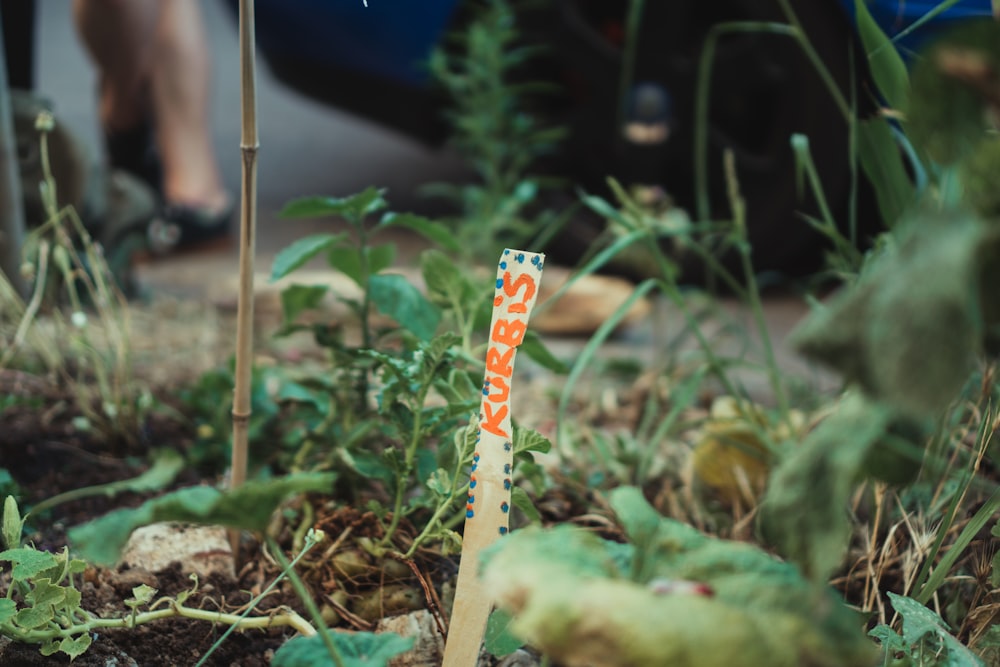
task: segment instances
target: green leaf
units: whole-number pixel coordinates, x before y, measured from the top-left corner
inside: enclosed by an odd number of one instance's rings
[[[569,366],[562,361],[554,356],[544,344],[540,335],[535,331],[529,328],[526,332],[522,343],[519,347],[519,352],[525,354],[535,362],[544,368],[555,373],[561,374],[565,374],[569,372]]]
[[[91,633],[85,632],[75,638],[65,638],[60,641],[59,646],[59,650],[67,654],[71,661],[86,651],[90,647],[92,640]]]
[[[531,429],[516,426],[514,429],[513,446],[513,452],[515,455],[525,452],[532,452],[547,453],[551,451],[552,445],[550,440],[536,431]]]
[[[991,569],[990,582],[994,589],[1000,588],[1000,550],[993,556]],[[991,535],[994,537],[1000,537],[1000,520],[997,521],[991,530]]]
[[[539,512],[525,490],[519,486],[514,486],[511,490],[511,501],[513,505],[522,511],[532,524],[541,524],[541,517]]]
[[[502,610],[497,609],[490,614],[485,633],[485,649],[494,657],[501,658],[519,649],[524,643],[510,632],[509,627],[513,619],[512,615]]]
[[[285,326],[293,324],[299,315],[304,311],[316,308],[329,291],[329,287],[325,285],[291,285],[283,290],[280,295],[283,313],[283,322]]]
[[[461,249],[458,240],[445,225],[428,219],[424,217],[408,213],[388,213],[380,220],[380,226],[393,226],[411,229],[427,239],[452,252],[457,252]]]
[[[342,659],[343,667],[385,667],[391,659],[409,650],[414,642],[413,638],[405,638],[393,633],[380,633],[360,632],[348,634],[333,632],[331,637]],[[309,637],[296,637],[282,645],[275,653],[271,663],[272,667],[331,667],[335,664],[328,652],[321,636],[317,634]]]
[[[906,650],[906,645],[901,636],[896,633],[892,628],[884,624],[880,624],[871,629],[867,635],[879,641],[884,653],[888,655],[893,655],[897,652]]]
[[[371,277],[369,285],[370,297],[378,311],[390,317],[419,338],[426,341],[433,338],[441,319],[440,312],[436,306],[428,301],[426,297],[403,276],[396,274],[382,274]]]
[[[983,661],[949,633],[948,625],[935,613],[917,601],[888,591],[888,596],[894,609],[899,613],[903,620],[903,641],[916,656],[925,654],[923,642],[930,641],[932,650],[940,655],[942,661],[934,663],[952,667],[983,667]]]
[[[339,198],[324,196],[307,197],[294,200],[285,205],[279,214],[280,218],[309,218],[335,216],[340,216],[351,218],[356,221],[368,214],[378,211],[387,205],[383,197],[384,190],[370,187],[361,192],[344,198]]]
[[[133,597],[124,601],[125,605],[134,609],[140,606],[149,604],[158,591],[158,590],[145,584],[138,585],[132,589]]]
[[[178,521],[209,525],[219,525],[254,531],[264,531],[274,509],[290,494],[314,491],[330,491],[335,477],[330,474],[307,473],[261,482],[250,482],[234,490],[223,492],[207,486],[189,487],[148,501],[138,508],[116,510],[98,519],[71,529],[69,537],[81,555],[94,563],[108,565],[115,563],[130,534],[139,527],[163,521]]]
[[[902,58],[892,42],[886,35],[872,17],[864,0],[855,0],[856,20],[859,33],[869,61],[869,68],[879,91],[892,108],[903,112],[907,111],[909,96],[909,77],[907,68]]]
[[[5,499],[2,518],[0,525],[0,545],[8,549],[14,549],[19,548],[20,544],[24,521],[21,517],[16,500],[13,496],[7,496]]]
[[[443,253],[432,249],[422,253],[420,258],[422,275],[427,288],[428,298],[441,307],[454,309],[458,312],[467,314],[474,311],[479,304],[488,303],[489,291],[485,284],[475,283],[460,271],[454,260]]]
[[[364,278],[359,249],[354,247],[335,247],[329,250],[327,257],[330,266],[342,272],[358,286],[363,287],[364,283]]]
[[[377,274],[393,265],[396,257],[396,245],[389,243],[371,246],[365,250],[368,257],[368,270],[370,275]]]
[[[915,199],[915,190],[906,168],[900,148],[893,135],[893,130],[885,118],[877,117],[858,123],[858,154],[862,168],[874,187],[878,207],[883,221],[887,227],[892,228]]]
[[[39,551],[35,549],[26,547],[6,550],[0,553],[0,561],[8,561],[14,564],[11,577],[16,581],[27,581],[42,572],[58,565],[59,561],[58,557],[52,553]]]
[[[321,233],[299,239],[280,251],[275,258],[272,268],[271,277],[272,281],[278,280],[306,263],[318,254],[341,242],[349,236],[345,233],[332,234],[328,233]]]
[[[0,624],[7,623],[17,612],[16,604],[13,599],[5,598],[0,598]]]

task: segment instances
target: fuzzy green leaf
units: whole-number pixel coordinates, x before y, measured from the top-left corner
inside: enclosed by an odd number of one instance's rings
[[[17,548],[0,552],[0,561],[8,561],[14,564],[12,572],[12,578],[17,581],[26,581],[33,578],[45,570],[55,567],[61,563],[56,555],[48,552],[39,551],[32,548]]]
[[[855,0],[856,19],[859,34],[868,56],[870,70],[880,93],[892,108],[904,112],[908,108],[909,88],[909,76],[905,63],[894,45],[872,17],[864,0]]]
[[[411,638],[405,638],[393,633],[380,633],[359,632],[351,634],[339,633],[332,633],[333,642],[341,656],[343,667],[385,667],[391,659],[409,650],[415,641]],[[272,667],[333,667],[334,663],[328,652],[321,636],[317,634],[310,637],[297,637],[283,644],[275,653],[271,663]]]
[[[514,486],[511,490],[511,501],[514,506],[521,510],[531,523],[536,524],[541,524],[541,516],[539,512],[525,490],[519,486]]]
[[[452,258],[437,250],[428,250],[421,254],[421,270],[427,289],[428,298],[435,304],[444,308],[450,308],[467,315],[475,312],[481,303],[488,303],[488,291],[480,282],[474,282],[461,272]]]
[[[389,243],[369,247],[365,250],[368,257],[368,270],[370,274],[376,274],[392,266],[396,257],[396,245]]]
[[[371,299],[378,311],[390,317],[421,340],[427,341],[433,338],[441,319],[440,311],[414,286],[404,276],[397,274],[381,274],[370,278],[369,286]]]
[[[363,288],[364,282],[364,274],[359,249],[354,247],[342,247],[338,246],[330,249],[327,255],[328,263],[335,269],[343,273],[357,285]]]
[[[272,266],[271,277],[272,282],[282,278],[306,263],[314,257],[341,242],[349,236],[345,233],[332,234],[328,233],[321,233],[299,239],[280,251],[277,255]]]
[[[278,215],[282,218],[309,218],[335,216],[341,216],[356,220],[382,209],[387,205],[383,195],[385,191],[374,187],[369,187],[363,191],[347,197],[341,198],[322,196],[307,197],[294,200],[285,205]]]
[[[536,431],[531,429],[520,427],[515,427],[513,441],[512,440],[514,456],[523,452],[532,452],[547,453],[551,451],[552,445],[550,440]]]
[[[256,531],[264,531],[274,509],[290,494],[314,491],[329,491],[333,483],[334,475],[311,473],[290,476],[264,482],[250,482],[234,490],[223,492],[207,486],[189,487],[148,501],[138,508],[116,510],[98,519],[69,530],[69,537],[81,555],[94,563],[109,565],[115,562],[133,530],[149,524],[165,521],[178,521],[209,525],[222,525],[234,528]]]
[[[0,525],[0,545],[7,549],[15,549],[19,547],[23,528],[24,521],[21,517],[16,500],[13,496],[6,496],[4,504],[3,513]]]
[[[456,252],[460,251],[460,245],[457,239],[447,226],[424,217],[408,213],[387,213],[380,222],[380,226],[392,226],[408,228],[449,251]]]

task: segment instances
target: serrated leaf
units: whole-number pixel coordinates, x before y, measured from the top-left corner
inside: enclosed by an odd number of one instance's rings
[[[317,255],[329,249],[349,236],[345,233],[321,233],[299,239],[280,251],[273,262],[270,280],[275,281],[282,278],[303,265]]]
[[[34,606],[19,610],[14,616],[13,621],[16,625],[29,630],[42,627],[54,619],[54,612],[51,605],[45,605],[43,606]]]
[[[57,556],[48,552],[44,552],[31,548],[17,548],[0,552],[0,561],[8,561],[14,564],[12,572],[12,578],[17,581],[25,581],[31,579],[47,569],[56,567],[59,563]]]
[[[133,597],[125,601],[126,605],[132,608],[144,605],[149,604],[159,590],[144,584],[132,588]]]
[[[488,303],[489,292],[486,286],[474,283],[460,271],[453,259],[438,250],[428,250],[421,254],[421,270],[430,300],[443,307],[449,307],[462,312],[472,311],[482,303]]]
[[[869,68],[879,91],[892,108],[905,113],[908,106],[909,94],[909,77],[907,68],[897,49],[871,15],[864,0],[855,0],[856,20],[859,34],[868,57]]]
[[[434,304],[430,303],[424,295],[403,276],[398,274],[383,274],[370,277],[369,289],[371,301],[380,312],[390,317],[421,340],[427,341],[433,338],[441,319],[440,311]]]
[[[83,653],[90,647],[92,640],[90,633],[85,632],[75,638],[64,638],[59,644],[59,650],[67,654],[71,661]]]
[[[12,599],[6,598],[0,598],[0,624],[4,624],[14,617],[17,611],[16,603]]]
[[[551,451],[552,445],[550,440],[536,431],[531,429],[519,427],[515,427],[513,441],[513,451],[515,455],[524,452],[532,452],[547,453]]]
[[[443,497],[449,497],[451,494],[451,479],[448,471],[442,468],[437,468],[428,478],[426,484],[427,488],[437,495]]]
[[[532,524],[541,524],[541,517],[539,512],[525,490],[519,486],[514,486],[511,490],[511,500],[512,504],[523,512]]]
[[[490,614],[485,633],[485,649],[494,657],[501,658],[512,653],[525,644],[510,632],[510,626],[513,619],[512,615],[503,610],[497,609]]]
[[[529,328],[526,332],[522,342],[519,348],[519,352],[525,354],[535,362],[546,369],[559,374],[565,374],[569,372],[569,366],[565,363],[553,355],[546,346],[537,332]]]
[[[383,197],[384,190],[373,187],[368,188],[349,197],[340,198],[325,196],[317,196],[301,198],[289,202],[279,213],[280,218],[309,218],[335,216],[351,217],[357,220],[368,214],[375,212],[385,207],[386,203]]]
[[[884,624],[880,624],[871,629],[867,635],[878,640],[884,652],[890,655],[907,648],[902,638],[890,627]]]
[[[221,525],[239,529],[264,531],[274,509],[290,494],[314,491],[330,491],[335,477],[331,474],[307,473],[261,482],[250,482],[236,489],[224,492],[207,486],[189,487],[148,501],[138,508],[117,510],[89,523],[70,529],[69,537],[81,555],[94,563],[109,565],[116,562],[132,531],[142,526],[164,521],[177,521],[208,525]]]
[[[331,634],[335,645],[341,655],[343,667],[385,667],[391,659],[409,650],[414,642],[413,638],[405,638],[393,633],[380,633],[360,632],[348,634],[335,632]],[[275,653],[271,663],[272,667],[330,667],[334,665],[321,636],[317,634],[310,637],[296,637],[282,645]]]
[[[292,325],[302,312],[316,308],[329,291],[329,287],[325,285],[291,285],[283,290],[280,295],[283,314],[283,324],[287,326]]]
[[[425,238],[450,251],[457,252],[461,249],[457,239],[447,226],[424,217],[408,213],[388,213],[380,220],[380,226],[390,226],[403,227],[416,232]]]

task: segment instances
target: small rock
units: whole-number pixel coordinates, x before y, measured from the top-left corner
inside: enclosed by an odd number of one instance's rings
[[[179,562],[184,573],[195,573],[204,579],[214,572],[231,577],[235,577],[235,565],[226,529],[214,526],[199,526],[177,523],[159,523],[137,529],[132,534],[123,552],[121,563],[132,569],[143,569],[153,573],[164,571],[174,561]]]
[[[444,643],[431,613],[424,609],[404,615],[383,618],[376,627],[376,632],[392,632],[402,636],[415,638],[415,643],[411,650],[390,660],[389,667],[438,667],[442,664]]]

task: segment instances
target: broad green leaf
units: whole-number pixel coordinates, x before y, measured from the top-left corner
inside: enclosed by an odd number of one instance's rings
[[[65,638],[60,641],[59,646],[59,650],[65,653],[69,656],[71,661],[86,651],[90,647],[92,640],[91,633],[85,632],[75,638]]]
[[[271,277],[272,281],[278,280],[306,263],[318,254],[323,252],[342,241],[349,236],[345,233],[321,233],[299,239],[280,251],[277,255],[272,266]]]
[[[325,285],[291,285],[283,290],[280,295],[283,313],[283,322],[285,326],[292,325],[302,312],[316,308],[329,291],[329,287]]]
[[[335,476],[329,474],[307,473],[261,482],[250,482],[236,489],[224,492],[208,486],[189,487],[148,501],[138,508],[117,510],[86,524],[70,529],[69,537],[81,555],[94,563],[108,565],[115,563],[131,532],[142,526],[165,521],[176,521],[210,525],[220,525],[246,530],[261,531],[265,529],[274,509],[290,494],[314,491],[330,491]]]
[[[441,319],[440,312],[436,306],[428,301],[426,297],[403,276],[396,274],[382,274],[370,277],[369,289],[372,302],[379,311],[393,319],[420,339],[426,341],[433,338]]]
[[[488,303],[488,290],[482,283],[475,283],[460,271],[454,260],[438,250],[431,249],[423,252],[420,259],[422,275],[427,288],[428,298],[437,305],[446,308],[451,308],[463,313],[468,313],[481,303]]]
[[[522,343],[519,347],[519,352],[525,354],[535,362],[546,369],[559,374],[565,374],[569,372],[569,367],[562,361],[553,355],[546,346],[537,332],[529,328],[526,332]]]
[[[391,243],[386,243],[373,246],[366,249],[366,253],[368,257],[368,268],[369,274],[376,274],[392,266],[396,257],[396,246]]]
[[[327,255],[329,265],[342,272],[358,286],[364,287],[364,278],[360,254],[360,250],[354,247],[342,247],[338,246],[330,249]]]
[[[132,591],[133,597],[124,601],[125,604],[131,608],[136,608],[150,603],[158,591],[158,589],[149,586],[144,583],[139,586],[133,587]]]
[[[388,213],[380,220],[380,226],[394,226],[408,228],[449,251],[456,252],[460,251],[460,245],[457,239],[447,226],[424,217],[408,213]]]
[[[774,543],[782,555],[797,565],[808,578],[815,582],[826,582],[830,574],[843,560],[851,529],[846,509],[868,452],[885,432],[893,416],[892,411],[866,397],[850,393],[841,403],[836,412],[826,418],[791,453],[772,474],[761,510],[762,529],[769,542]]]
[[[307,197],[294,200],[285,205],[279,214],[280,218],[312,218],[317,217],[340,216],[351,218],[358,220],[364,216],[384,208],[386,203],[383,197],[384,190],[373,187],[369,187],[363,191],[347,197],[339,198],[324,196]]]
[[[512,615],[502,610],[494,610],[489,617],[485,633],[485,650],[497,658],[501,658],[519,649],[524,643],[510,632],[509,627],[513,618]]]
[[[28,630],[42,627],[54,619],[54,611],[51,605],[37,605],[19,610],[14,616],[13,621],[16,625]]]
[[[905,650],[906,646],[902,638],[890,627],[884,624],[880,624],[871,629],[868,633],[868,636],[872,637],[878,641],[884,653],[889,655],[893,655],[899,651]]]
[[[886,35],[872,17],[864,0],[855,0],[856,20],[859,33],[869,61],[869,68],[879,91],[892,108],[903,112],[907,111],[909,96],[909,77],[906,65],[892,42]]]
[[[525,452],[532,452],[547,453],[551,451],[552,445],[550,440],[536,431],[531,429],[519,427],[514,427],[513,452],[515,455]]]
[[[65,600],[67,588],[54,584],[49,580],[43,578],[33,581],[33,588],[25,595],[25,601],[29,604],[35,607],[54,606],[61,606]]]
[[[25,581],[34,577],[44,571],[59,565],[59,559],[55,554],[44,552],[31,548],[26,547],[6,550],[0,553],[0,561],[7,561],[13,563],[12,578],[18,581]]]
[[[873,185],[880,214],[886,227],[891,228],[898,222],[915,198],[915,190],[908,174],[900,148],[894,137],[892,128],[886,119],[879,117],[857,123],[858,137],[858,154],[863,170]]]
[[[9,621],[17,612],[16,604],[13,599],[5,598],[0,598],[0,624],[3,624]]]
[[[332,632],[332,639],[342,659],[342,667],[385,667],[391,659],[409,650],[415,641],[411,638],[405,638],[393,633],[376,633],[364,632],[350,633]],[[335,663],[329,654],[321,636],[317,634],[309,637],[296,637],[282,645],[275,653],[271,663],[272,667],[333,667]]]
[[[903,619],[903,642],[917,655],[922,655],[925,651],[922,642],[931,638],[933,647],[940,654],[940,661],[934,663],[951,667],[983,667],[983,661],[953,636],[949,631],[948,625],[935,613],[915,600],[907,597],[887,592],[893,607]]]

